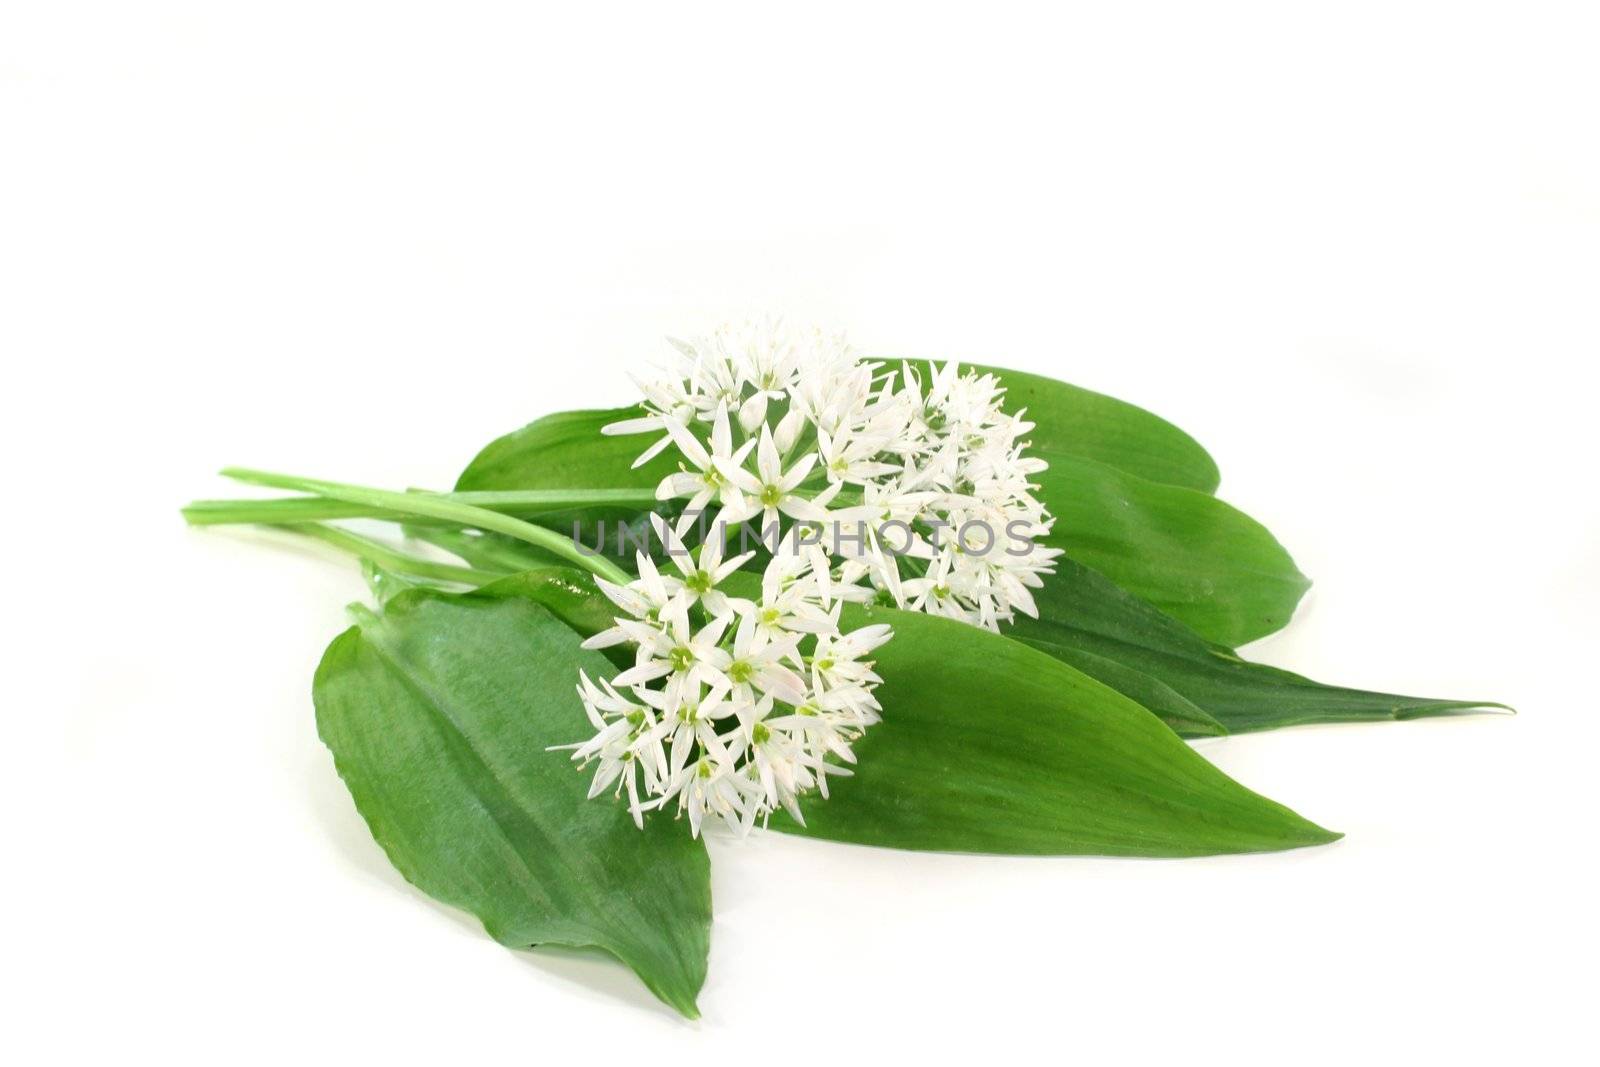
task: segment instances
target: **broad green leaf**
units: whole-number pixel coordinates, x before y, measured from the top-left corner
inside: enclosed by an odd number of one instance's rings
[[[665,1002],[691,1018],[705,976],[711,913],[708,859],[702,844],[663,819],[639,832],[622,806],[606,798],[586,800],[589,777],[576,773],[564,753],[545,750],[593,734],[574,691],[580,667],[598,675],[612,670],[602,656],[581,650],[575,633],[532,600],[443,594],[421,589],[395,594],[380,617],[367,612],[329,647],[315,677],[318,727],[362,815],[395,866],[425,894],[475,914],[493,938],[513,948],[544,944],[598,947],[623,961]]]
[[[1042,453],[1051,466],[1038,476],[1039,496],[1057,517],[1048,542],[1217,643],[1233,648],[1276,631],[1285,625],[1310,584],[1275,538],[1255,520],[1220,500],[1193,490],[1151,482],[1085,458]]]
[[[896,636],[875,652],[884,717],[854,746],[859,761],[852,776],[834,781],[828,799],[813,797],[804,804],[805,825],[773,820],[784,831],[850,842],[915,849],[1023,854],[1078,854],[1184,856],[1288,849],[1330,842],[1340,837],[1238,784],[1211,765],[1144,708],[1066,664],[1012,640],[953,621],[888,609],[862,609],[850,613],[859,622],[889,622]]]
[[[1028,419],[1036,425],[1029,435],[1033,451],[1048,458],[1072,456],[1093,460],[1154,482],[1186,487],[1208,494],[1217,488],[1220,478],[1217,466],[1205,449],[1184,431],[1156,415],[1127,402],[1044,376],[1004,368],[962,363],[962,368],[997,375],[1006,389],[1005,409],[1011,412],[1026,409]],[[926,376],[936,369],[929,360],[909,361]]]
[[[666,475],[677,469],[675,452],[670,448],[640,468],[631,468],[634,461],[653,440],[651,435],[605,436],[600,431],[606,424],[644,414],[639,407],[566,411],[548,415],[494,441],[480,451],[457,481],[456,491],[535,488],[542,489],[573,489],[619,487],[654,488]]]
[[[1330,842],[1339,836],[1240,786],[1207,762],[1153,715],[1128,698],[1053,657],[1001,636],[953,621],[889,609],[850,608],[845,628],[877,622],[891,623],[896,635],[875,653],[884,718],[858,744],[853,777],[834,779],[830,799],[806,802],[804,827],[776,817],[772,825],[787,832],[896,848],[1016,854],[1082,854],[1181,856],[1287,849]],[[584,578],[539,573],[514,576],[481,589],[480,595],[535,599],[585,634],[609,624],[604,605],[583,605],[573,592],[591,584]]]
[[[1284,627],[1309,584],[1285,550],[1260,523],[1208,495],[1218,487],[1218,471],[1210,456],[1181,429],[1133,405],[1048,378],[1004,368],[976,366],[977,371],[994,373],[1005,387],[1007,411],[1025,410],[1036,428],[1029,434],[1030,453],[1050,463],[1039,479],[1041,498],[1058,518],[1051,543],[1219,643],[1235,647]],[[927,361],[918,361],[923,374],[932,373]]]
[[[1019,618],[1005,633],[1071,664],[1139,700],[1143,691],[1129,684],[1126,672],[1141,674],[1158,681],[1212,717],[1229,732],[1245,732],[1302,724],[1406,719],[1503,706],[1492,702],[1425,699],[1325,685],[1284,670],[1245,661],[1227,648],[1210,644],[1190,629],[1078,563],[1064,558],[1036,595],[1039,619]],[[1164,714],[1174,728],[1190,736],[1205,732]],[[1105,672],[1099,663],[1116,663],[1120,672]]]

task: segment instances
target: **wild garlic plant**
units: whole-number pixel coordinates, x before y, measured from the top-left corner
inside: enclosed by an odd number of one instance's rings
[[[658,500],[684,503],[677,525],[651,516],[675,574],[663,573],[646,552],[637,554],[638,578],[623,585],[599,578],[600,588],[624,614],[585,644],[591,648],[633,645],[635,664],[607,680],[580,676],[579,694],[596,733],[569,747],[580,764],[597,763],[590,794],[624,793],[635,821],[668,806],[686,814],[694,835],[711,815],[740,835],[780,807],[802,820],[798,799],[854,763],[852,744],[878,718],[877,677],[867,656],[892,636],[885,624],[841,630],[844,602],[874,601],[948,617],[995,631],[1018,612],[1037,614],[1032,595],[1059,552],[1037,545],[1053,523],[1028,480],[1046,465],[1023,454],[1030,423],[1001,409],[1003,391],[994,377],[947,365],[924,378],[907,363],[894,370],[860,358],[840,337],[767,322],[726,327],[692,343],[675,342],[678,358],[657,377],[640,382],[645,414],[604,427],[606,434],[657,434],[635,467],[673,447],[679,467],[656,488]],[[728,595],[721,587],[757,554],[744,545],[752,538],[769,553],[758,599]],[[692,528],[699,531],[698,556],[683,541]]]
[[[1042,378],[995,372],[1025,386],[1051,420],[1116,428],[1116,446],[1078,434],[1087,457],[1071,535],[1108,572],[1063,597],[1033,598],[1058,556],[1038,544],[1053,522],[1032,482],[1045,465],[1027,450],[1024,413],[1006,414],[1000,380],[979,370],[862,361],[839,337],[767,323],[726,328],[687,345],[643,389],[642,409],[558,413],[495,440],[461,473],[456,492],[395,491],[232,467],[229,478],[299,494],[279,499],[195,501],[183,513],[195,525],[250,523],[296,532],[361,558],[377,602],[331,643],[313,682],[319,730],[360,810],[406,877],[451,905],[469,908],[508,945],[563,938],[603,946],[634,967],[652,991],[690,1017],[704,976],[710,916],[705,853],[664,825],[635,836],[623,824],[685,815],[690,835],[806,821],[818,837],[893,847],[1015,854],[1207,855],[1319,846],[1339,837],[1223,776],[1182,738],[1299,724],[1412,718],[1504,706],[1330,687],[1212,650],[1235,647],[1282,626],[1306,585],[1292,560],[1261,526],[1206,493],[1217,478],[1210,456],[1173,426],[1130,405]],[[1020,646],[989,633],[1034,612],[1068,627],[1088,617],[1150,638],[1088,658]],[[1176,528],[1221,530],[1175,571],[1162,554]],[[336,523],[351,519],[399,524],[407,543],[374,540]],[[585,524],[622,514],[611,553],[579,536]],[[646,434],[640,470],[623,469],[638,451],[599,435]],[[1216,576],[1202,601],[1191,597],[1194,573]],[[1174,497],[1159,481],[1196,488]]]

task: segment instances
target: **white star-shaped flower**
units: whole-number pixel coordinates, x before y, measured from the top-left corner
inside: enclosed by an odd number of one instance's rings
[[[727,559],[723,558],[723,533],[727,524],[720,516],[710,525],[710,534],[698,549],[698,558],[684,546],[677,532],[658,516],[651,515],[652,522],[673,566],[682,577],[677,583],[690,605],[699,602],[710,616],[723,616],[733,610],[733,601],[717,587],[755,556],[754,550]]]
[[[656,489],[657,500],[690,497],[686,511],[700,513],[714,500],[724,505],[740,504],[740,494],[722,472],[724,468],[738,468],[756,443],[753,437],[735,450],[726,406],[719,405],[713,417],[709,451],[688,427],[676,419],[665,419],[664,427],[683,455],[696,469],[684,469],[666,476]]]
[[[611,681],[615,687],[639,687],[658,679],[678,674],[687,674],[698,680],[710,683],[725,681],[722,672],[731,660],[729,654],[718,645],[732,618],[731,614],[719,616],[697,632],[690,624],[688,599],[681,592],[670,600],[660,613],[660,626],[617,622],[639,645],[635,666],[624,671]]]
[[[810,451],[785,471],[770,429],[764,425],[756,452],[756,473],[730,464],[718,465],[724,477],[745,495],[743,502],[724,509],[723,517],[730,522],[742,522],[760,512],[763,531],[778,522],[780,513],[804,521],[824,522],[827,518],[826,506],[837,493],[841,483],[833,483],[813,497],[804,496],[798,491],[817,462],[817,454]]]

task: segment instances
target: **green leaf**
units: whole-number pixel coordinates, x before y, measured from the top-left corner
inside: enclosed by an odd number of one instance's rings
[[[639,832],[620,804],[585,798],[589,777],[575,772],[565,753],[545,750],[593,734],[574,691],[580,666],[594,675],[611,671],[606,659],[580,649],[574,632],[533,601],[413,590],[393,596],[381,617],[368,613],[330,645],[317,672],[314,690],[320,732],[363,817],[395,866],[425,894],[476,914],[491,937],[511,947],[549,944],[598,947],[629,965],[659,998],[687,1016],[696,1016],[696,995],[705,979],[711,912],[708,859],[702,844],[664,819]]]
[[[1179,734],[1186,737],[1219,736],[1229,732],[1223,724],[1203,709],[1159,679],[1122,663],[1077,648],[1036,646],[1060,660],[1124,695],[1154,714]]]
[[[638,469],[631,465],[653,440],[651,435],[605,436],[600,430],[609,423],[645,414],[642,408],[636,407],[568,411],[547,415],[494,441],[480,451],[457,480],[456,492],[513,489],[561,489],[634,488],[654,490],[667,475],[679,469],[677,453],[671,447]],[[589,526],[597,522],[631,521],[642,511],[636,506],[575,509],[539,517],[540,522],[568,532],[574,519]]]
[[[1148,480],[1210,493],[1219,486],[1218,467],[1204,448],[1184,431],[1156,415],[1127,402],[1050,378],[1005,368],[962,363],[963,368],[997,375],[1006,389],[1006,411],[1025,410],[1036,428],[1029,435],[1033,452],[1049,458],[1072,456],[1096,461]],[[929,360],[909,361],[926,376],[936,369]]]
[[[888,608],[847,608],[845,628],[887,621],[896,633],[875,653],[884,718],[855,745],[859,760],[852,777],[832,779],[831,799],[814,798],[804,805],[805,827],[775,816],[775,829],[844,841],[909,849],[1017,854],[1082,854],[1184,856],[1285,849],[1326,843],[1338,837],[1228,779],[1142,706],[1065,663],[1010,639],[953,621]],[[585,635],[609,625],[609,614],[596,591],[585,605],[578,591],[595,587],[585,574],[542,572],[510,577],[480,589],[480,595],[534,599]],[[728,581],[753,592],[754,578],[739,574]]]
[[[828,800],[815,796],[804,803],[805,826],[774,818],[776,828],[815,837],[898,848],[996,853],[1185,856],[1287,849],[1327,843],[1340,837],[1230,780],[1139,705],[1081,672],[1018,642],[950,620],[886,609],[847,611],[847,623],[889,622],[896,635],[875,653],[884,717],[854,747],[859,761],[851,777],[833,780]]]
[[[1044,454],[1051,466],[1038,477],[1039,495],[1057,519],[1048,542],[1217,643],[1233,648],[1276,631],[1285,625],[1310,584],[1275,538],[1255,520],[1214,497],[1190,489],[1154,483],[1085,458]]]
[[[1129,683],[1128,674],[1141,674],[1160,683],[1213,718],[1229,732],[1246,732],[1301,724],[1390,720],[1442,715],[1505,705],[1488,702],[1418,698],[1324,685],[1283,670],[1243,660],[1227,648],[1210,644],[1182,623],[1158,611],[1082,565],[1064,558],[1035,597],[1040,619],[1019,618],[1006,635],[1045,651],[1139,700],[1144,692]],[[1182,733],[1194,735],[1206,732],[1164,715]],[[1114,663],[1120,671],[1106,672],[1100,664]]]
[[[1220,479],[1216,465],[1202,447],[1179,428],[1131,404],[1052,379],[1005,368],[975,366],[977,371],[995,374],[1006,389],[1006,411],[1025,410],[1036,428],[1029,434],[1030,453],[1050,463],[1039,479],[1040,497],[1058,518],[1050,543],[1219,643],[1235,647],[1284,627],[1309,584],[1285,550],[1260,523],[1211,496]],[[927,361],[917,361],[924,375],[933,369]]]
[[[457,492],[519,488],[578,489],[605,487],[655,487],[666,475],[677,469],[671,448],[641,468],[632,469],[633,462],[652,440],[648,435],[605,436],[600,429],[608,423],[645,414],[641,408],[635,407],[566,411],[548,415],[494,441],[480,451],[457,481]]]

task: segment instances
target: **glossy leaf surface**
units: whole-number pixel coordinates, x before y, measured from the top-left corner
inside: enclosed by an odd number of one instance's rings
[[[1064,660],[1134,696],[1114,674],[1102,674],[1095,661],[1114,662],[1121,670],[1138,672],[1160,682],[1216,720],[1228,732],[1244,732],[1304,724],[1374,721],[1432,716],[1504,705],[1487,702],[1419,698],[1325,685],[1284,670],[1244,660],[1229,649],[1209,643],[1188,628],[1080,564],[1064,559],[1036,596],[1040,619],[1019,618],[1006,634]],[[1189,736],[1205,733],[1169,718],[1174,727]]]
[[[530,599],[450,595],[419,589],[394,594],[380,617],[369,612],[330,645],[317,672],[314,691],[320,732],[370,829],[400,872],[426,894],[476,915],[493,938],[513,948],[545,944],[598,947],[626,963],[659,998],[690,1017],[705,976],[711,913],[708,858],[702,844],[665,819],[638,830],[618,802],[586,799],[589,776],[577,773],[565,754],[546,750],[593,734],[574,691],[580,667],[602,675],[611,668],[598,654],[582,651],[575,632]]]

